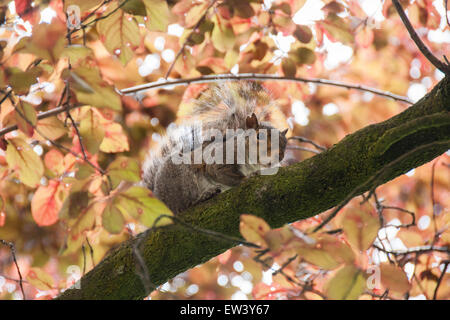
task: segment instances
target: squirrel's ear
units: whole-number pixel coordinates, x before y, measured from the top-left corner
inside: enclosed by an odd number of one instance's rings
[[[256,116],[255,113],[252,113],[252,115],[247,117],[246,120],[246,128],[249,129],[257,129],[258,127],[258,121]]]
[[[287,133],[289,128],[287,128],[280,133],[284,136],[286,136],[286,132]]]

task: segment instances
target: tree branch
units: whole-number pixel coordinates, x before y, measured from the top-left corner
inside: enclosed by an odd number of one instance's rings
[[[370,125],[348,136],[328,150],[302,162],[280,169],[276,175],[252,177],[239,186],[221,194],[180,214],[176,217],[188,225],[233,237],[239,237],[239,223],[241,213],[254,214],[264,219],[274,228],[296,221],[314,216],[337,205],[359,186],[363,186],[355,196],[370,190],[373,186],[366,182],[383,169],[383,174],[376,179],[376,183],[380,185],[431,160],[450,149],[450,123],[432,123],[428,126],[414,126],[409,124],[424,118],[437,115],[450,116],[450,78],[446,77],[425,97],[403,112],[381,123]],[[147,231],[123,243],[93,269],[80,279],[81,289],[68,289],[57,298],[62,299],[141,299],[149,294],[136,271],[136,258],[134,254],[134,247],[137,241],[141,242],[140,253],[147,267],[149,281],[153,284],[159,286],[178,274],[206,261],[232,247],[233,243],[225,239],[214,238],[202,232],[196,232],[175,221],[174,224]],[[429,145],[418,151],[410,153],[420,147]],[[380,146],[380,142],[385,142],[386,146]],[[406,157],[402,156],[411,153]]]
[[[409,33],[411,38],[415,43],[424,56],[438,69],[444,73],[450,76],[450,66],[445,64],[441,61],[433,54],[419,37],[414,29],[402,7],[398,0],[392,0],[393,3],[402,21]],[[447,11],[446,14],[447,16]]]
[[[362,85],[357,85],[349,83],[319,78],[308,78],[283,76],[271,74],[242,73],[244,74],[228,74],[206,75],[198,77],[185,79],[167,80],[153,82],[128,88],[120,90],[119,93],[124,94],[130,94],[146,90],[176,85],[184,85],[194,83],[208,83],[222,81],[254,80],[266,80],[287,81],[305,83],[313,83],[321,85],[327,85],[341,87],[348,89],[353,89],[361,91],[368,92],[381,96],[410,104],[414,103],[406,97],[394,94],[390,92]]]

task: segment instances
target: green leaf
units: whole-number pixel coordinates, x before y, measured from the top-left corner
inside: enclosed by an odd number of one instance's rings
[[[151,193],[148,189],[142,187],[134,186],[125,191],[118,194],[115,200],[115,204],[124,215],[128,214],[137,219],[146,226],[149,227],[153,226],[156,219],[161,215],[172,215],[171,211],[159,200],[153,197]],[[171,221],[167,219],[162,219],[158,225],[162,225],[170,223]]]
[[[110,203],[106,207],[103,212],[102,217],[102,224],[105,229],[109,232],[115,234],[116,234],[120,233],[123,229],[125,222],[124,218],[122,214],[119,209]]]
[[[6,69],[5,73],[8,79],[10,85],[13,89],[16,94],[21,95],[28,93],[30,86],[37,82],[37,78],[42,72],[41,68],[37,67],[33,67],[25,72],[21,71],[18,67],[11,67]]]
[[[97,22],[97,30],[103,43],[108,51],[112,54],[118,56],[120,61],[125,65],[129,62],[134,55],[134,48],[140,45],[140,34],[138,25],[135,19],[127,16],[123,10],[118,10],[106,19],[101,20]],[[108,12],[104,13],[108,15]]]
[[[212,32],[211,39],[216,49],[222,52],[225,52],[232,49],[235,43],[235,35],[233,30],[230,25],[226,25],[224,20],[219,20],[216,14],[212,20],[215,24]]]
[[[147,27],[151,31],[160,31],[165,32],[169,23],[170,12],[168,6],[167,2],[164,0],[143,0],[146,8],[148,18]]]
[[[300,65],[305,64],[312,64],[315,62],[316,58],[314,51],[308,48],[304,47],[301,47],[294,50],[289,53],[289,57],[298,64]]]
[[[92,108],[90,108],[84,113],[80,122],[79,130],[82,140],[83,146],[87,149],[89,153],[94,154],[98,152],[101,143],[105,135],[104,129],[100,122],[99,116],[96,114]]]
[[[345,266],[337,272],[334,277],[329,280],[325,286],[325,290],[329,299],[340,300],[352,300],[356,299],[363,293],[366,288],[366,280],[362,271],[354,266]]]
[[[111,180],[113,189],[116,188],[121,181],[137,182],[140,181],[140,170],[139,165],[137,160],[132,158],[128,158],[123,156],[120,156],[114,160],[109,166],[107,170],[107,174],[108,174]]]
[[[338,16],[334,13],[329,13],[325,20],[321,21],[320,24],[328,33],[334,40],[339,41],[343,43],[350,43],[354,42],[354,37],[351,31],[348,23],[343,19]]]
[[[44,167],[41,159],[33,150],[23,138],[18,137],[14,138],[8,139],[8,144],[6,152],[6,160],[10,169],[16,171],[21,182],[30,187],[35,188],[40,184],[40,180],[44,172]]]
[[[98,69],[97,68],[79,67],[76,68],[70,73],[72,82],[76,80],[73,74],[83,80],[88,85],[92,92],[85,90],[75,89],[75,93],[78,101],[86,104],[101,108],[108,108],[119,111],[121,110],[121,103],[120,98],[116,91],[102,79]]]

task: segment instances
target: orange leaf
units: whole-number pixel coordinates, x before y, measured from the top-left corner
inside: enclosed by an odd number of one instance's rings
[[[60,186],[60,181],[50,180],[48,186],[40,186],[37,190],[34,195],[31,203],[31,207],[32,215],[36,223],[40,226],[48,226],[54,224],[58,219],[58,213],[62,205],[62,202],[59,196]]]

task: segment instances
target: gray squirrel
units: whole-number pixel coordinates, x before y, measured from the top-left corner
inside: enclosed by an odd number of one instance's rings
[[[213,86],[202,93],[199,99],[195,101],[190,121],[186,124],[169,131],[161,143],[158,151],[150,154],[144,162],[142,180],[145,186],[152,191],[154,195],[168,206],[174,214],[178,214],[186,209],[240,184],[243,180],[252,175],[261,174],[279,166],[279,162],[283,159],[287,143],[286,135],[287,129],[281,132],[273,127],[269,122],[261,121],[275,105],[266,90],[258,83],[246,81],[226,82]]]

